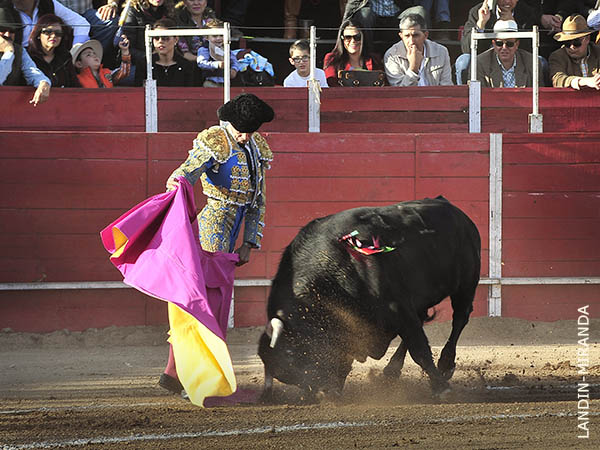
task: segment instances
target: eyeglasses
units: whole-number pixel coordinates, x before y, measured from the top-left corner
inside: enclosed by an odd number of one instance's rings
[[[308,62],[310,58],[309,57],[308,55],[304,55],[300,57],[294,57],[291,59],[295,62],[294,63]]]
[[[348,35],[343,35],[343,39],[345,42],[349,42],[352,40],[354,40],[356,42],[361,42],[362,38],[361,34],[359,33],[360,34]]]
[[[499,47],[503,47],[504,45],[508,48],[511,48],[515,46],[516,42],[509,41],[495,40],[494,41],[495,45]]]
[[[64,33],[63,32],[62,30],[58,29],[43,29],[42,28],[41,33],[47,36],[51,36],[53,34],[57,37],[62,37]]]
[[[576,48],[577,48],[581,47],[582,43],[582,39],[578,38],[579,39],[576,39],[564,42],[566,47],[570,47],[572,46]]]

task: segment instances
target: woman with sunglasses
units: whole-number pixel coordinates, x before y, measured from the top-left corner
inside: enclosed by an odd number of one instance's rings
[[[324,57],[324,69],[328,84],[330,87],[340,86],[339,79],[339,73],[344,70],[354,70],[358,69],[367,70],[383,70],[383,65],[380,57],[371,51],[371,43],[368,38],[369,33],[363,32],[360,25],[352,20],[349,20],[342,23],[334,49]]]
[[[189,86],[200,86],[200,73],[196,65],[184,57],[178,47],[179,38],[175,36],[154,36],[152,41],[154,50],[152,57],[152,69],[153,77],[156,81],[158,86],[168,86],[172,87]],[[164,18],[157,21],[153,26],[154,30],[161,29],[166,30],[178,27],[173,19],[168,18]],[[142,66],[136,72],[136,83],[141,85],[146,76],[146,66]]]
[[[29,40],[28,52],[37,66],[51,81],[53,87],[80,87],[76,72],[72,62],[70,51],[73,40],[73,32],[71,27],[67,26],[61,18],[53,14],[46,14],[39,19],[30,35]]]

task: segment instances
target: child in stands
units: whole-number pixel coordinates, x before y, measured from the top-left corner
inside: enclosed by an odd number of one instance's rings
[[[119,46],[121,53],[121,63],[120,67],[112,71],[101,64],[103,53],[103,48],[100,42],[96,40],[89,40],[81,44],[76,44],[72,47],[71,52],[73,64],[78,72],[77,76],[82,87],[89,88],[111,88],[116,84],[129,75],[131,66],[131,57],[129,51],[129,42],[125,35],[123,34]]]
[[[202,70],[205,80],[203,84],[204,87],[221,87],[224,83],[223,73],[224,63],[223,35],[208,35],[209,47],[201,47],[198,49],[197,60],[198,67]],[[230,68],[230,77],[233,83],[240,69],[238,61],[234,53],[231,51],[230,58],[231,63]],[[219,28],[223,28],[223,22],[218,19],[209,19],[206,23],[205,27],[214,29]]]
[[[290,46],[289,53],[290,56],[289,61],[296,69],[286,77],[283,83],[283,87],[307,87],[310,76],[310,47],[308,41],[304,40],[297,40]],[[319,81],[321,87],[328,87],[324,70],[317,68],[315,70],[315,79]]]

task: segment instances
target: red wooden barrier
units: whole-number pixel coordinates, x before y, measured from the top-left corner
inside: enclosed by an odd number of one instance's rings
[[[196,133],[175,133],[13,132],[0,132],[0,282],[65,281],[104,281],[120,279],[118,272],[112,267],[98,237],[98,231],[136,203],[153,194],[163,192],[166,176],[184,159]],[[384,205],[398,201],[443,194],[473,218],[483,236],[482,275],[488,274],[488,134],[358,134],[266,133],[276,157],[268,177],[266,230],[262,249],[254,254],[251,263],[239,269],[237,278],[270,278],[275,273],[281,252],[303,224],[317,217],[360,205]],[[504,276],[600,276],[600,240],[597,231],[600,220],[600,158],[597,152],[600,134],[505,135],[504,139]],[[0,293],[0,328],[35,331],[165,322],[165,306],[128,289],[92,291],[40,291]],[[503,315],[552,321],[575,317],[574,302],[598,303],[599,286],[526,287],[504,286]],[[236,326],[263,324],[267,288],[240,288],[236,290]],[[475,314],[486,315],[485,287],[480,288],[475,306]],[[203,202],[199,184],[196,188],[199,208]],[[442,307],[440,318],[448,318],[448,308]],[[117,314],[116,305],[122,305],[127,311]]]
[[[0,188],[4,194],[0,200],[0,282],[63,281],[105,281],[121,279],[100,243],[98,232],[127,209],[150,195],[164,191],[164,183],[168,175],[187,155],[194,133],[124,133],[0,132]],[[237,278],[271,278],[275,273],[281,253],[300,227],[314,218],[356,206],[390,204],[398,201],[442,194],[465,210],[478,224],[485,244],[487,239],[487,135],[346,134],[266,133],[275,154],[273,168],[268,174],[266,231],[262,249],[254,253],[252,263],[238,269]],[[32,291],[28,293],[0,292],[0,327],[32,331],[46,331],[65,328],[80,329],[92,326],[106,326],[115,314],[114,298],[128,303],[129,312],[114,320],[120,325],[154,323],[157,316],[144,313],[150,306],[131,290],[64,292]],[[266,288],[238,288],[236,292],[236,326],[258,325],[264,323]],[[40,317],[23,309],[39,303],[48,309],[54,303],[57,311]],[[486,314],[485,287],[476,306],[477,314]],[[487,273],[487,247],[484,243],[483,274]],[[78,308],[83,315],[81,321],[72,320]],[[202,196],[198,184],[196,191],[200,207]],[[81,302],[71,300],[71,295],[80,298]],[[90,314],[88,302],[94,303]]]
[[[402,132],[421,133],[468,132],[468,88],[464,86],[437,87],[326,88],[321,95],[321,131],[347,133]],[[116,88],[108,90],[84,89],[52,89],[50,101],[35,108],[28,103],[34,91],[29,87],[0,87],[0,98],[4,104],[11,104],[10,113],[0,117],[0,130],[129,131],[145,131],[144,88]],[[223,93],[221,89],[199,88],[158,88],[158,131],[185,131],[194,132],[216,123],[216,110],[222,103]],[[549,132],[581,132],[600,131],[600,121],[596,120],[600,113],[599,94],[590,90],[578,91],[570,89],[542,88],[540,92],[540,112],[544,117],[544,131]],[[482,131],[487,132],[502,132],[519,133],[528,131],[528,116],[532,108],[532,89],[482,89]],[[306,132],[308,128],[308,94],[305,88],[262,87],[250,89],[232,88],[232,97],[243,91],[249,91],[257,94],[272,104],[276,112],[276,120],[264,126],[264,131],[281,132]]]

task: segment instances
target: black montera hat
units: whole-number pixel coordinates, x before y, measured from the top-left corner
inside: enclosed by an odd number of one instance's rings
[[[218,109],[217,113],[220,120],[230,122],[237,131],[244,133],[250,133],[258,130],[263,123],[272,121],[274,117],[274,111],[268,104],[257,97],[256,95],[248,93],[243,93],[223,105]]]

